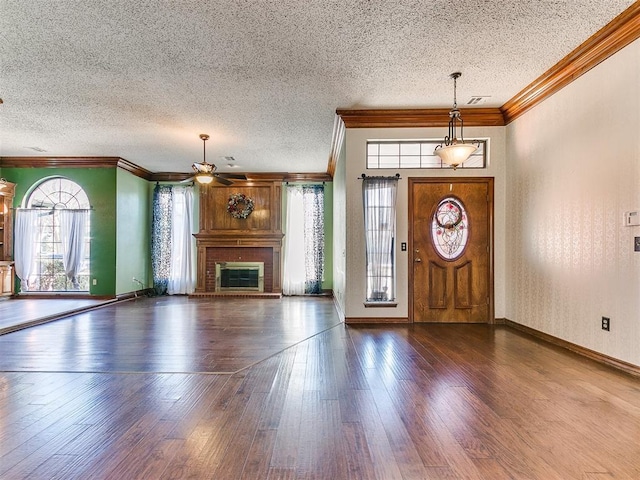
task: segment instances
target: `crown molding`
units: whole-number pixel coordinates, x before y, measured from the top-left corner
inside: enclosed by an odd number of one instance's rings
[[[152,182],[181,182],[193,177],[194,173],[188,173],[166,172],[155,172],[157,173],[152,173],[149,179]]]
[[[245,172],[244,174],[247,178],[247,181],[284,181],[289,174],[285,172],[271,172],[249,173]]]
[[[116,167],[122,169],[131,173],[136,176],[145,180],[150,181],[153,175],[152,172],[129,161],[121,158],[120,157]]]
[[[619,15],[566,56],[550,69],[508,101],[500,108],[507,124],[511,122],[569,84],[594,67],[640,37],[640,2],[635,2]]]
[[[288,182],[332,182],[332,176],[328,173],[289,173],[284,177],[283,181]]]
[[[165,172],[158,172],[154,173],[120,157],[0,157],[0,167],[13,168],[119,168],[129,172],[145,180],[153,182],[181,182],[192,177],[193,173]],[[262,181],[321,182],[332,181],[332,177],[327,173],[297,173],[275,172],[263,172],[259,173],[244,173],[249,181]]]
[[[46,157],[16,156],[14,157],[0,157],[0,166],[10,168],[119,168],[129,172],[143,179],[147,180],[151,179],[152,173],[149,171],[120,157]]]
[[[0,157],[0,166],[11,168],[116,168],[122,159],[118,157],[45,157],[19,156],[13,156],[11,157]]]
[[[346,128],[392,128],[399,127],[403,128],[418,127],[448,127],[450,109],[337,109],[336,113],[342,120]],[[501,110],[497,108],[472,108],[470,109],[460,109],[464,122],[465,127],[470,126],[504,126],[505,122]]]

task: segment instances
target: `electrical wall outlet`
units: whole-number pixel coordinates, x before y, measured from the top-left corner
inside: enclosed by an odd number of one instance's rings
[[[609,331],[610,331],[610,318],[606,317],[602,317],[602,322],[601,324],[602,330]]]
[[[97,280],[95,277],[92,281],[92,285],[95,285],[93,286],[97,285]]]

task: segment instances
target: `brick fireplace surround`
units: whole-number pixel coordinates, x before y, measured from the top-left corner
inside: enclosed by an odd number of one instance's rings
[[[264,262],[264,293],[281,293],[282,289],[281,282],[281,235],[270,240],[266,238],[257,239],[239,238],[234,239],[230,238],[222,239],[209,236],[201,237],[197,233],[196,238],[198,254],[198,279],[196,293],[215,293],[216,271],[215,263],[240,261],[247,262]]]

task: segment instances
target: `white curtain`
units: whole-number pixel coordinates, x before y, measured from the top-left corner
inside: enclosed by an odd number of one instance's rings
[[[305,292],[306,270],[305,266],[304,221],[304,212],[303,193],[302,188],[295,186],[289,186],[287,189],[287,203],[285,229],[284,258],[283,275],[283,295],[303,295]]]
[[[15,244],[14,253],[16,274],[20,278],[22,290],[28,290],[29,286],[29,279],[32,273],[35,262],[35,254],[39,231],[38,221],[42,211],[31,209],[17,209],[15,221]]]
[[[194,251],[193,224],[193,187],[177,187],[173,186],[172,192],[171,231],[171,263],[167,289],[167,294],[188,294],[193,293],[195,284]]]
[[[397,178],[375,177],[368,177],[363,179],[363,199],[366,242],[367,292],[367,301],[390,301],[395,300],[394,244],[395,240]]]
[[[82,267],[82,264],[85,257],[85,250],[88,230],[90,210],[79,210],[63,209],[55,211],[59,218],[60,234],[63,265],[67,278],[71,281],[73,290],[78,290],[80,287],[77,276]]]

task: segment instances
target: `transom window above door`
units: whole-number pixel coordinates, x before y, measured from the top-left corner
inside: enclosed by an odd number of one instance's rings
[[[411,169],[449,169],[453,167],[441,161],[440,156],[434,155],[434,150],[437,146],[442,144],[442,140],[368,140],[367,147],[366,169],[396,169],[400,168]],[[478,149],[462,164],[456,167],[460,169],[484,169],[487,165],[486,158],[487,140],[469,140],[464,143],[474,143],[479,144]]]

